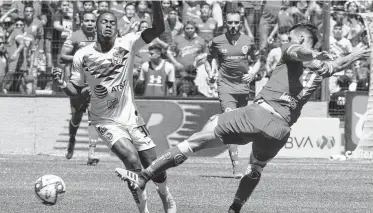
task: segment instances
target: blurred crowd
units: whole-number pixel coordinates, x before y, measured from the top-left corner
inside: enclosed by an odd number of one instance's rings
[[[240,11],[242,18],[241,33],[254,38],[257,48],[265,57],[261,70],[251,85],[253,96],[271,75],[281,56],[280,45],[289,41],[288,34],[290,27],[299,22],[314,23],[322,32],[324,20],[323,14],[323,1],[274,1],[224,1],[220,0],[186,1],[162,0],[162,6],[164,14],[165,32],[151,43],[140,50],[136,57],[134,69],[135,92],[137,96],[217,97],[216,82],[209,79],[204,67],[209,44],[212,38],[225,32],[223,18],[228,6]],[[112,11],[118,18],[119,37],[131,32],[143,31],[152,25],[151,1],[35,1],[0,1],[0,93],[21,93],[25,94],[40,93],[52,94],[59,91],[53,85],[50,75],[52,67],[60,63],[59,54],[64,42],[74,30],[79,29],[84,12],[92,12],[97,15],[108,10]],[[332,1],[332,10],[330,22],[330,51],[337,57],[349,54],[354,48],[368,45],[367,32],[360,14],[372,11],[372,0],[357,1],[349,0],[347,1]],[[337,96],[347,91],[369,91],[369,61],[358,61],[350,68],[332,77],[329,83],[331,100],[339,100]],[[330,103],[330,109],[336,109],[340,102]],[[319,43],[318,48],[322,48],[323,44]],[[156,71],[162,68],[162,72]]]

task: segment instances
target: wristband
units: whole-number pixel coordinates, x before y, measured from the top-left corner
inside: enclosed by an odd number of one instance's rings
[[[58,86],[63,89],[67,87],[67,84],[65,80],[62,85]]]

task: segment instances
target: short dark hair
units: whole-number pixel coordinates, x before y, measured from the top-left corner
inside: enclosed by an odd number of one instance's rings
[[[161,53],[162,49],[163,49],[161,45],[157,43],[154,44],[149,46],[148,49],[149,51],[154,50],[159,50]]]
[[[202,3],[200,3],[200,8],[202,9],[203,6],[207,6],[211,9],[210,3],[209,5],[206,1],[202,1]]]
[[[94,5],[94,1],[82,1],[83,6],[85,3],[92,3],[92,5]]]
[[[319,39],[319,35],[317,27],[315,25],[307,23],[299,23],[301,24],[297,24],[290,28],[289,33],[292,31],[297,30],[307,30],[311,36],[313,41],[313,48],[316,45]]]
[[[338,22],[332,27],[334,28],[338,27],[343,28],[343,24],[344,23]]]
[[[346,90],[348,89],[351,82],[352,82],[351,78],[345,75],[341,75],[343,76],[340,76],[337,80],[336,84],[342,89]]]
[[[136,10],[136,5],[135,4],[131,2],[131,3],[126,4],[124,8],[124,10],[126,10],[128,6],[133,6]]]

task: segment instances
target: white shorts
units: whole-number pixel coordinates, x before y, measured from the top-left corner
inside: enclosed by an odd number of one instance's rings
[[[141,151],[150,149],[156,146],[150,137],[150,134],[145,125],[141,126],[136,125],[124,125],[117,123],[101,123],[103,124],[97,123],[99,124],[90,124],[94,126],[100,137],[106,144],[111,150],[112,145],[117,141],[122,138],[127,138],[132,142],[135,147],[137,151]]]

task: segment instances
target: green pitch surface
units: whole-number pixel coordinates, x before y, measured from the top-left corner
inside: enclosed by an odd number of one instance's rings
[[[74,158],[68,161],[63,157],[45,156],[0,155],[0,213],[40,213],[44,212],[77,213],[136,213],[137,210],[126,184],[118,179],[114,173],[114,169],[121,166],[120,162],[114,158],[101,159],[100,163],[95,167],[85,166],[86,158]],[[251,198],[240,212],[255,212],[259,213],[270,212],[298,213],[302,212],[317,213],[329,213],[354,212],[358,213],[373,212],[373,161],[367,161],[359,162],[355,161],[333,162],[321,159],[275,159],[268,165],[263,174],[261,182]],[[178,213],[222,213],[226,212],[233,198],[239,180],[231,178],[231,167],[229,159],[198,158],[192,158],[177,168],[171,169],[168,174],[170,189],[178,205]],[[66,183],[67,191],[62,201],[54,206],[43,206],[34,195],[33,184],[36,179],[45,174],[54,174],[60,176]],[[149,183],[148,190],[149,209],[151,213],[163,213],[162,206],[154,185]],[[246,168],[247,160],[241,159],[241,166]]]

